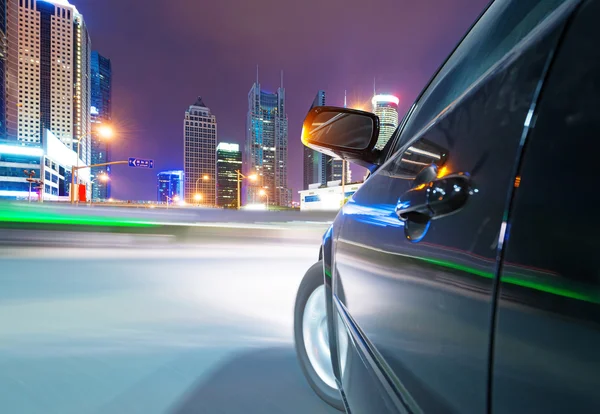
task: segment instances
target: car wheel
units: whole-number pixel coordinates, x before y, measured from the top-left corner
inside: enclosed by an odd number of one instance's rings
[[[309,384],[319,397],[332,406],[343,411],[344,407],[341,394],[337,387],[331,361],[326,309],[326,292],[329,288],[324,285],[323,262],[321,261],[312,266],[304,276],[297,293],[294,314],[294,329],[296,353],[303,372]],[[346,333],[340,332],[340,349],[342,356],[342,369],[345,369],[348,343]],[[340,320],[337,329],[343,329]]]

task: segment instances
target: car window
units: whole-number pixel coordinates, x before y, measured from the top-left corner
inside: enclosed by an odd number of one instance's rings
[[[402,131],[401,136],[395,147],[394,152],[402,148],[418,132],[464,92],[480,77],[538,25],[546,17],[566,0],[496,0],[467,35],[428,86],[415,106]]]

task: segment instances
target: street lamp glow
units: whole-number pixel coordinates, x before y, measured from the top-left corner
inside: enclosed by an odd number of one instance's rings
[[[264,189],[260,189],[259,194],[259,195],[264,196],[266,195],[266,191]]]
[[[197,201],[201,201],[203,197],[202,196],[202,195],[198,193],[194,195],[194,199]]]
[[[257,174],[252,174],[248,176],[248,179],[253,180],[251,181],[256,181],[258,178]]]
[[[107,174],[103,174],[98,177],[100,180],[105,182],[110,180],[110,178]]]
[[[204,175],[203,178],[204,182],[205,181],[209,180],[209,176],[208,175]]]
[[[173,196],[172,200],[175,202],[177,202],[181,199],[180,198],[178,195],[174,195],[176,196]]]
[[[113,129],[109,126],[105,125],[101,125],[98,129],[98,134],[99,132],[100,137],[109,139],[113,137],[114,133]]]

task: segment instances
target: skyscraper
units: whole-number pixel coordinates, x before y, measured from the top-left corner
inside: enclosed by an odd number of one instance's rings
[[[216,118],[204,103],[200,96],[195,103],[189,107],[185,113],[184,126],[184,147],[185,201],[189,203],[199,203],[195,198],[196,193],[201,195],[200,204],[214,206],[216,199],[216,155],[217,125]]]
[[[283,86],[283,73],[282,82],[276,93],[272,93],[261,90],[258,78],[250,90],[248,96],[248,104],[246,146],[246,173],[256,173],[259,177],[256,184],[248,185],[246,194],[248,203],[256,203],[263,202],[259,193],[261,188],[265,190],[270,205],[289,206],[291,202],[291,192],[287,186],[288,119],[285,110],[285,90]]]
[[[343,164],[342,160],[331,158],[333,157],[317,152],[305,146],[303,147],[304,162],[303,179],[304,189],[308,189],[310,184],[321,183],[324,187],[328,182],[335,181],[341,181],[343,173]],[[326,102],[325,91],[319,90],[312,104],[311,108],[318,106],[325,106]],[[349,163],[346,163],[346,183],[350,183],[350,172]]]
[[[91,42],[82,16],[68,0],[8,0],[6,28],[7,36],[7,51],[5,83],[7,97],[6,104],[6,119],[7,135],[25,145],[40,146],[43,129],[48,129],[68,147],[77,150],[84,162],[89,163],[91,155],[90,122],[90,54]]]
[[[375,147],[377,149],[383,149],[385,146],[396,129],[398,125],[398,108],[399,100],[396,96],[390,95],[376,95],[372,98],[373,112],[380,118],[380,132],[378,141]]]
[[[238,144],[234,144],[221,142],[217,146],[217,168],[217,206],[224,207],[236,208],[238,203],[237,198],[237,171],[242,169],[242,155]]]
[[[326,165],[326,159],[331,157],[322,154],[304,145],[303,150],[303,188],[308,189],[310,184],[323,182],[324,164]],[[317,106],[325,106],[325,91],[319,90],[311,106],[311,109]]]
[[[91,58],[91,106],[90,110],[92,126],[91,137],[91,164],[98,164],[105,163],[110,161],[110,143],[107,139],[102,137],[98,129],[101,124],[110,122],[112,114],[111,107],[111,97],[112,93],[111,88],[112,75],[110,59],[101,55],[96,51],[92,51]],[[110,165],[105,167],[97,167],[91,168],[92,179],[105,175],[109,177],[107,181],[96,180],[92,188],[92,200],[105,200],[110,198]]]
[[[157,174],[157,201],[161,202],[170,203],[174,201],[174,198],[179,197],[180,201],[184,199],[184,190],[183,186],[184,178],[184,171],[180,170],[172,170],[168,171],[163,171]]]

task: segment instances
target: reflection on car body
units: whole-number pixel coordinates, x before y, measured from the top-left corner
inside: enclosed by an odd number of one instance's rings
[[[461,412],[530,413],[597,412],[600,408],[600,356],[600,285],[596,235],[600,225],[594,204],[587,199],[597,167],[582,157],[600,151],[600,88],[600,30],[596,22],[600,14],[600,1],[496,1],[487,9],[424,90],[382,152],[377,149],[377,119],[370,129],[347,129],[335,139],[327,137],[318,142],[303,134],[304,144],[369,168],[370,177],[344,206],[324,240],[319,265],[308,271],[299,289],[295,309],[295,335],[298,358],[309,383],[319,396],[335,407],[355,413],[418,412]],[[328,342],[331,366],[321,367],[319,376],[309,362],[300,320],[307,297],[318,287],[324,285],[325,309],[314,317],[323,319],[322,331],[314,330]],[[368,126],[373,114],[328,106],[329,117],[334,120],[336,112]],[[323,375],[335,379],[336,388],[324,386]],[[315,110],[310,110],[305,125],[315,117]]]

